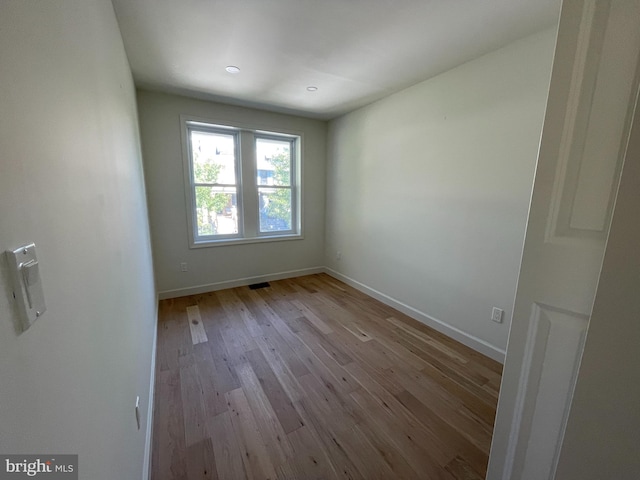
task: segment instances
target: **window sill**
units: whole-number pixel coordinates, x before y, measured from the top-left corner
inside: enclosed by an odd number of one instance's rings
[[[304,239],[304,235],[295,233],[297,234],[275,235],[262,235],[258,237],[244,238],[235,238],[215,240],[207,240],[197,241],[190,244],[190,249],[204,248],[226,246],[261,243],[287,241],[296,240],[300,240]]]

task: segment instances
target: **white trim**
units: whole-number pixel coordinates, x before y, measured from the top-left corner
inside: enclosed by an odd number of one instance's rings
[[[325,268],[325,272],[339,280],[384,303],[434,329],[490,358],[504,364],[506,351],[498,348],[487,342],[416,309],[345,275],[335,271],[329,268]]]
[[[156,307],[152,349],[151,366],[149,390],[149,399],[147,407],[146,432],[145,439],[145,449],[144,454],[142,480],[151,480],[151,471],[153,431],[154,405],[155,383],[156,362],[158,319],[159,307],[159,298],[156,294],[155,309]]]
[[[221,240],[215,240],[197,242],[189,247],[192,249],[207,248],[224,245],[224,246],[235,245],[259,243],[270,242],[275,242],[295,240],[304,240],[304,235],[300,234],[286,234],[284,235],[275,235],[267,236],[267,235],[256,237],[237,238]]]
[[[161,300],[197,294],[249,285],[255,283],[279,280],[313,274],[322,273],[327,270],[323,267],[312,267],[310,268],[302,269],[269,274],[218,282],[191,287],[162,291],[158,293],[159,299]]]

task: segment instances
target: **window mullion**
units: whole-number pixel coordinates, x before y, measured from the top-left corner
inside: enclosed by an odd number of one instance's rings
[[[229,187],[232,188],[236,188],[239,186],[236,184],[231,184],[211,183],[207,183],[195,182],[193,185],[196,187],[212,187],[225,188]]]
[[[256,185],[257,172],[255,158],[256,156],[254,134],[250,131],[240,131],[240,154],[239,158],[241,165],[242,192],[243,216],[243,229],[245,237],[253,237],[257,236],[258,230],[258,195]]]

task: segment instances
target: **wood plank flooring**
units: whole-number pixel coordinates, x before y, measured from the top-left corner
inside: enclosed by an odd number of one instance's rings
[[[152,480],[331,479],[404,479],[479,480],[485,477],[501,374],[501,365],[325,274],[272,282],[270,287],[253,290],[245,287],[161,301],[159,319],[152,462]]]

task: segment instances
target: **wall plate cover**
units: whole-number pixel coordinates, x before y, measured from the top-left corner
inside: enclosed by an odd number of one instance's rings
[[[12,251],[6,251],[6,255],[8,262],[13,284],[13,290],[20,316],[23,331],[28,329],[38,317],[40,317],[46,310],[42,285],[40,274],[40,267],[37,257],[35,244],[29,244]]]

